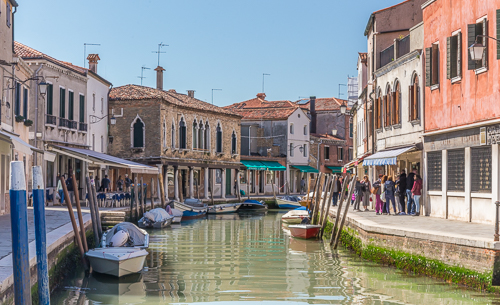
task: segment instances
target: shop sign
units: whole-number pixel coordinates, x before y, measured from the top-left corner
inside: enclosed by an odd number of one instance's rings
[[[495,125],[497,126],[490,126],[481,128],[481,144],[484,145],[483,142],[483,129],[485,129],[485,144],[488,145],[496,144],[500,144],[500,125]]]

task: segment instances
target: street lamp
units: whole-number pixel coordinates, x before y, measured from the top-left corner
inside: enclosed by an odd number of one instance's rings
[[[482,60],[485,52],[484,52],[486,48],[482,43],[478,43],[478,38],[480,37],[492,39],[498,42],[499,40],[489,36],[483,35],[477,35],[475,41],[469,48],[471,59],[477,61]]]
[[[92,124],[97,123],[105,118],[110,116],[110,114],[107,115],[102,117],[98,117],[94,115],[89,115],[91,116],[89,117],[94,119],[93,123],[91,120],[90,124]],[[111,126],[116,124],[116,117],[115,119],[114,114],[111,114],[110,121]]]
[[[342,115],[346,114],[347,106],[345,102],[344,101],[340,107],[340,111]]]
[[[38,84],[39,88],[39,91],[42,96],[45,96],[46,95],[48,83],[47,83],[43,80]]]

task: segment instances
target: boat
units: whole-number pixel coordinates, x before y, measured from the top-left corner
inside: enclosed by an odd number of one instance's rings
[[[140,272],[144,266],[144,262],[148,253],[145,249],[149,247],[149,234],[144,230],[139,228],[133,224],[128,222],[123,222],[116,225],[111,229],[105,232],[102,237],[101,247],[90,250],[86,253],[92,267],[93,271],[118,277]]]
[[[280,209],[293,209],[298,208],[302,206],[300,202],[301,201],[301,197],[292,195],[288,195],[284,196],[276,197],[276,201]]]
[[[320,225],[302,224],[299,224],[295,225],[289,225],[288,227],[290,231],[292,236],[297,238],[308,239],[315,237],[318,233],[321,227]]]
[[[192,219],[204,217],[207,214],[208,206],[198,199],[186,199],[184,203],[173,200],[170,202],[174,204],[174,208],[182,212],[182,221]]]
[[[80,290],[85,292],[85,298],[89,304],[142,304],[145,302],[147,290],[143,273],[138,273],[118,278],[101,274],[98,275],[92,274],[82,280],[82,285]]]
[[[305,218],[309,217],[309,213],[305,207],[302,207],[289,211],[281,217],[281,218],[284,223],[291,224],[300,224],[304,218]]]
[[[237,212],[240,207],[241,207],[241,203],[231,203],[227,204],[220,204],[208,207],[208,214],[222,214],[233,213]]]
[[[167,213],[173,216],[172,223],[180,223],[182,219],[183,214],[184,213],[177,209],[175,209],[170,207],[170,205],[167,205],[165,211],[166,209]]]
[[[251,211],[260,210],[267,210],[268,208],[268,206],[262,201],[258,202],[260,201],[248,199],[241,203],[241,204],[239,211],[246,211],[253,210]]]
[[[165,209],[161,208],[156,208],[144,213],[144,215],[138,222],[139,228],[151,228],[160,229],[164,228],[168,226],[172,223],[174,216],[169,214]]]

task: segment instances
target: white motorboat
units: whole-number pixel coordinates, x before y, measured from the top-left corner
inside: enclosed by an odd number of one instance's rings
[[[291,196],[287,195],[287,196],[276,197],[276,201],[279,207],[279,208],[286,209],[293,209],[298,208],[302,206],[300,203],[301,199],[301,197],[297,196]]]
[[[246,200],[242,202],[239,210],[242,211],[267,211],[268,207],[263,201],[258,202],[260,201],[249,199]]]
[[[174,216],[169,214],[165,209],[160,208],[156,208],[144,213],[143,217],[138,221],[139,228],[154,228],[159,229],[164,228],[168,226],[172,223]]]
[[[300,224],[304,218],[309,217],[309,212],[304,208],[306,207],[303,207],[289,211],[285,214],[282,216],[282,220],[284,223],[291,224]]]
[[[208,209],[208,205],[203,203],[201,200],[193,199],[186,199],[184,203],[179,202],[174,200],[170,201],[173,202],[174,208],[182,212],[182,220],[185,220],[198,218],[205,217]]]
[[[212,206],[209,207],[208,210],[207,214],[221,214],[234,213],[238,211],[241,206],[241,203],[230,203],[228,204],[220,204]]]
[[[92,267],[93,271],[119,277],[130,274],[140,272],[144,266],[144,262],[148,253],[145,249],[149,247],[149,233],[128,222],[123,222],[118,224],[111,229],[104,233],[102,237],[101,248],[89,250],[86,254]]]
[[[183,214],[184,213],[177,209],[170,208],[170,206],[167,206],[167,213],[169,208],[172,211],[169,214],[173,215],[174,219],[173,217],[172,223],[180,223],[182,220]]]

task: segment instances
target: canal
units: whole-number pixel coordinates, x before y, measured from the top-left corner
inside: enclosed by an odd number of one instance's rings
[[[280,218],[282,214],[270,211],[266,214],[235,214],[191,221],[160,231],[150,231],[150,252],[144,270],[139,274],[118,279],[97,274],[87,276],[81,271],[75,271],[75,275],[64,282],[53,294],[51,304],[188,304],[195,303],[218,304],[234,304],[241,302],[248,304],[285,304],[294,302],[301,304],[500,304],[500,297],[465,289],[430,278],[410,275],[393,268],[385,267],[363,260],[347,250],[332,251],[328,244],[318,241],[293,239],[281,225]]]

